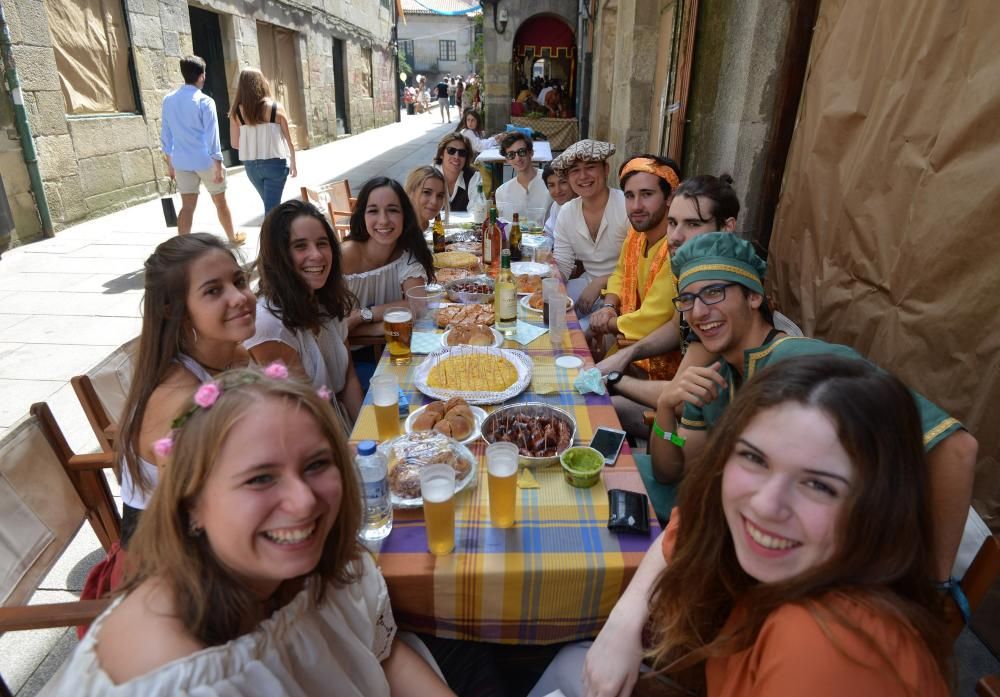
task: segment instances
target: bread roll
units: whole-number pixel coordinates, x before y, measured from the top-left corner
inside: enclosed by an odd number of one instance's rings
[[[451,437],[453,436],[451,423],[447,419],[443,419],[434,424],[433,429],[445,435]]]
[[[431,430],[437,422],[441,419],[441,415],[435,411],[431,411],[429,407],[422,412],[415,418],[412,424],[412,429],[418,431]]]
[[[443,409],[442,413],[445,414],[449,412],[453,409],[458,406],[463,406],[468,407],[468,403],[464,398],[460,397],[452,397],[443,403]]]
[[[442,417],[447,410],[445,403],[440,401],[435,401],[428,404],[425,410],[425,413],[433,413],[438,415]]]
[[[453,411],[448,414],[443,421],[449,424],[451,432],[450,436],[458,440],[463,440],[471,435],[474,429],[474,420],[468,418]]]

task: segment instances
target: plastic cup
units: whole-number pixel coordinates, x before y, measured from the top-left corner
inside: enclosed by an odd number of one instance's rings
[[[567,331],[566,309],[567,301],[567,296],[560,290],[549,295],[549,322],[548,322],[550,342],[554,348],[562,348],[564,337]]]
[[[552,294],[560,291],[561,287],[559,279],[554,277],[547,277],[542,280],[543,314],[543,322],[547,327],[549,323],[549,313],[548,300]]]
[[[519,454],[517,445],[507,442],[497,442],[489,445],[486,449],[486,459],[488,475],[490,519],[493,527],[508,528],[514,526],[516,505],[516,484]]]
[[[438,284],[429,284],[413,287],[406,291],[406,296],[411,309],[415,326],[424,326],[432,320],[431,313],[438,308],[445,298],[445,291],[443,286]]]
[[[395,375],[383,374],[371,378],[370,387],[374,406],[379,437],[381,441],[390,439],[400,434],[399,397],[399,384]]]
[[[455,520],[455,503],[454,499],[455,471],[449,464],[425,466],[420,475],[420,482],[429,552],[437,556],[450,554],[454,550]]]

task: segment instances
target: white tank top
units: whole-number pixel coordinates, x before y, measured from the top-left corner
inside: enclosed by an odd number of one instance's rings
[[[277,103],[272,102],[269,122],[248,125],[244,123],[239,107],[236,112],[237,118],[240,122],[240,135],[239,156],[241,160],[289,159],[290,153],[279,124],[275,122]]]

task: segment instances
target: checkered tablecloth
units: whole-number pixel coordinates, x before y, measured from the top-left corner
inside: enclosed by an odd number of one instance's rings
[[[422,509],[396,510],[392,534],[383,542],[378,560],[388,585],[395,617],[403,628],[449,638],[520,644],[564,642],[593,636],[599,630],[659,530],[654,518],[649,536],[619,535],[607,531],[609,487],[645,492],[627,443],[614,468],[605,468],[602,482],[590,489],[575,489],[564,481],[559,465],[534,471],[541,488],[518,490],[515,527],[504,530],[490,526],[484,458],[485,445],[480,439],[470,447],[479,458],[480,475],[476,486],[457,494],[456,545],[453,554],[437,558],[427,553]],[[536,364],[533,385],[510,402],[544,402],[564,408],[577,420],[576,444],[588,444],[597,426],[621,427],[608,396],[580,395],[571,386],[578,371],[554,367],[555,356],[571,353],[584,359],[584,368],[594,365],[579,325],[572,316],[563,348],[553,348],[547,333],[525,347],[507,342],[504,346],[526,351]],[[384,354],[377,371],[396,374],[413,410],[430,401],[412,385],[414,369],[425,357],[416,355],[409,366],[391,366]],[[378,435],[369,395],[351,437],[352,443]],[[534,381],[556,387],[550,394],[537,394]],[[538,322],[538,317],[519,308],[522,320]]]

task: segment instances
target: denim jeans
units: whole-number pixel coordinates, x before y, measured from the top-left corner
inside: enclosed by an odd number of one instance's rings
[[[244,162],[245,172],[256,190],[263,200],[265,211],[265,215],[275,207],[280,204],[284,185],[289,173],[289,168],[285,159],[279,158],[260,160],[249,160]]]

